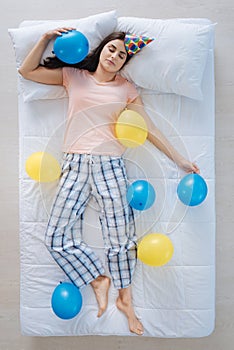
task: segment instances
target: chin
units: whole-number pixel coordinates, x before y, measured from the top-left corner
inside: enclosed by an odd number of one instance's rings
[[[114,66],[113,68],[109,67],[105,67],[105,71],[109,73],[113,73],[114,74],[118,72],[120,70],[117,70]]]

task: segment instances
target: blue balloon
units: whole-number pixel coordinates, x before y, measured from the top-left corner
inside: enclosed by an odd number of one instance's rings
[[[147,209],[151,207],[155,201],[156,195],[155,191],[152,185],[148,182],[144,180],[136,180],[138,181],[133,182],[129,188],[128,189],[127,194],[127,198],[129,205],[135,209],[142,211]]]
[[[181,180],[177,188],[177,192],[178,196],[182,203],[189,206],[196,206],[203,202],[205,200],[208,191],[206,182],[205,181],[200,175],[196,174],[188,174]]]
[[[74,317],[80,312],[82,305],[82,296],[79,289],[74,284],[65,282],[64,283],[60,283],[55,289],[52,295],[51,303],[54,313],[60,318],[65,320],[70,319]]]
[[[89,43],[85,35],[80,32],[75,30],[71,30],[70,32],[64,33],[60,36],[58,36],[55,40],[53,49],[56,56],[62,61],[69,64],[75,64],[81,62],[87,55],[89,51]]]

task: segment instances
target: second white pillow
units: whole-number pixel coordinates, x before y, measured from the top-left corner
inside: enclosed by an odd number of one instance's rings
[[[160,93],[173,93],[189,97],[198,100],[202,100],[202,95],[201,84],[212,37],[214,25],[208,20],[201,20],[202,24],[197,21],[181,20],[177,19],[167,20],[126,17],[119,17],[117,29],[139,35],[152,36],[155,40],[149,44],[133,57],[124,68],[121,73],[124,77],[133,82],[139,87],[156,91]]]

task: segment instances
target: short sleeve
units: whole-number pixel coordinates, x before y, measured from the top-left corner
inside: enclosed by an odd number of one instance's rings
[[[135,86],[131,83],[127,81],[126,83],[127,87],[127,102],[128,104],[134,101],[139,95],[139,94]]]
[[[64,85],[67,90],[69,89],[69,86],[71,82],[71,80],[74,74],[74,68],[70,67],[64,67],[62,68],[63,80],[63,87]]]

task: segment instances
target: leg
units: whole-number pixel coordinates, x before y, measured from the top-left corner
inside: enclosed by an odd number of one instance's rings
[[[136,239],[134,218],[132,209],[128,205],[126,197],[127,185],[127,177],[122,159],[117,159],[101,165],[101,170],[99,175],[95,178],[98,196],[102,211],[101,219],[103,235],[109,268],[115,288],[119,289],[119,296],[116,303],[119,310],[121,310],[127,316],[130,331],[139,334],[143,334],[143,326],[137,318],[133,309],[131,291],[131,284],[136,262]]]
[[[128,320],[129,328],[130,331],[138,335],[142,335],[144,330],[144,329],[142,324],[136,316],[134,310],[132,303],[132,301],[131,286],[128,287],[123,289],[119,289],[119,295],[116,302],[117,308],[125,314]]]
[[[94,184],[96,188],[96,198],[98,201],[101,208],[100,221],[101,221],[103,237],[109,268],[115,288],[119,289],[128,287],[131,283],[136,263],[136,238],[134,217],[132,208],[128,204],[126,196],[127,188],[127,178],[124,163],[121,158],[114,157],[104,161],[100,156],[100,163],[96,165],[94,176]]]
[[[90,196],[90,190],[88,164],[82,160],[80,156],[69,154],[69,159],[65,160],[64,166],[59,188],[52,210],[46,233],[46,245],[52,256],[74,284],[79,288],[93,281],[99,276],[104,274],[104,269],[99,259],[89,246],[82,240],[82,215]]]
[[[93,280],[90,284],[94,292],[98,305],[98,312],[97,317],[101,317],[102,315],[105,311],[108,305],[108,294],[110,286],[110,278],[102,274],[101,273],[98,277]],[[74,227],[74,232],[76,229],[74,225]],[[79,224],[79,219],[78,222]]]

